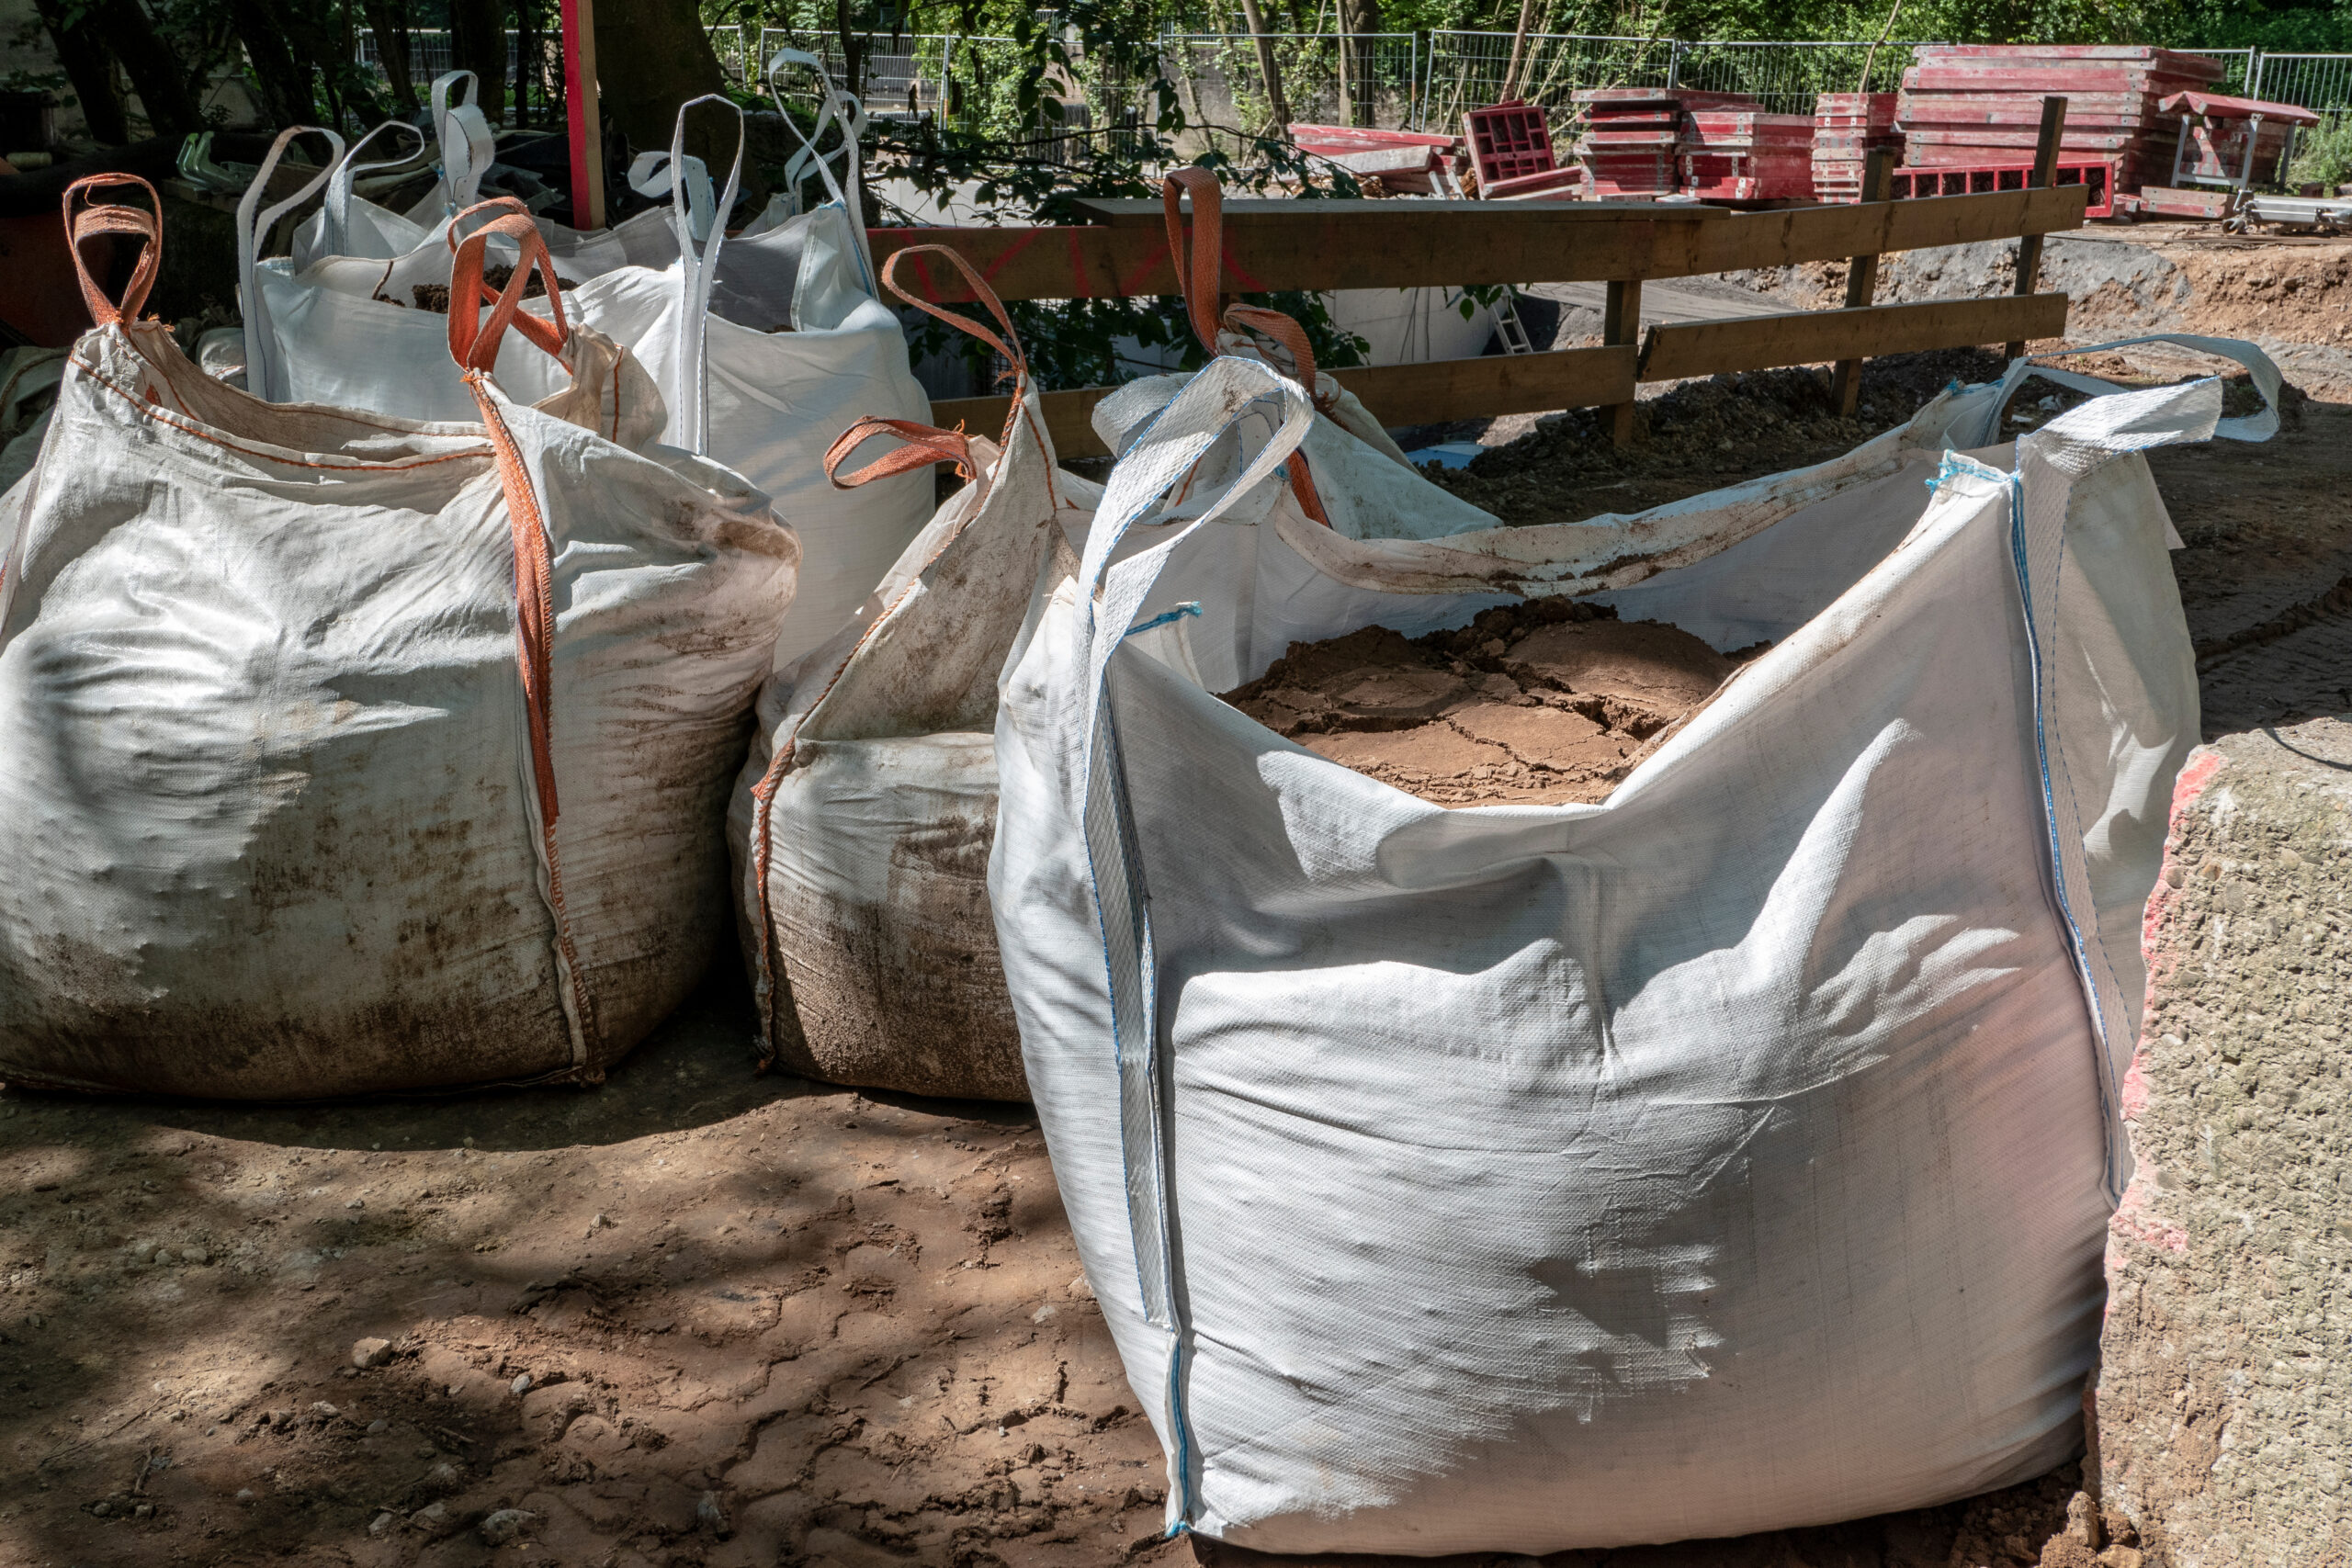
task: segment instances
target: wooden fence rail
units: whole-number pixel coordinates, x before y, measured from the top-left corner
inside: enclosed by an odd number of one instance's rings
[[[2071,186],[1751,212],[1671,204],[1231,200],[1223,207],[1226,284],[1242,292],[1607,281],[1633,299],[1641,281],[1836,260],[1897,251],[2038,236],[2081,226],[2089,191]],[[2067,298],[2055,293],[1927,301],[1653,327],[1637,355],[1627,321],[1606,346],[1335,371],[1389,426],[1580,406],[1630,405],[1637,382],[2064,334]],[[1159,201],[1080,202],[1094,223],[1057,227],[869,230],[877,262],[915,244],[945,244],[962,253],[1004,299],[1064,299],[1178,293]],[[1063,456],[1101,455],[1087,416],[1109,388],[1045,394],[1048,427]],[[985,432],[1001,425],[1004,399],[977,398],[935,402],[935,420]],[[933,299],[950,304],[972,298],[959,278],[914,256],[905,269]]]

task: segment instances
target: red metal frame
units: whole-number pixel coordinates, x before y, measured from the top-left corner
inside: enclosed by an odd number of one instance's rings
[[[2031,160],[2019,163],[2007,161],[1942,166],[1898,168],[1893,172],[1894,199],[1948,195],[2027,189],[2032,171]],[[2113,216],[2117,186],[2115,160],[2063,160],[2056,165],[2055,185],[2089,185],[2093,197],[2085,215],[2090,219]]]
[[[1466,111],[1467,139],[1476,173],[1482,190],[1498,182],[1553,172],[1558,167],[1544,109],[1520,99]]]

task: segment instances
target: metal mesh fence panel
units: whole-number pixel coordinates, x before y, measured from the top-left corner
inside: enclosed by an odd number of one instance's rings
[[[1512,70],[1514,34],[1438,30],[1430,34],[1418,125],[1435,132],[1459,131],[1464,112],[1510,96],[1540,104],[1556,128],[1572,113],[1571,95],[1576,89],[1615,85],[1666,86],[1673,84],[1677,45],[1671,39],[1577,35],[1529,34]]]
[[[2284,54],[2264,54],[2258,62],[2258,76],[2252,96],[2271,101],[2294,104],[2334,118],[2352,113],[2352,54],[2332,53]]]
[[[1417,39],[1413,34],[1346,35],[1285,33],[1269,36],[1287,108],[1294,121],[1396,127],[1412,121],[1419,73]],[[1244,135],[1263,135],[1272,125],[1272,107],[1251,37],[1244,33],[1172,35],[1163,41],[1163,67],[1175,83],[1186,118],[1195,126]]]
[[[1768,113],[1812,115],[1819,93],[1890,92],[1899,89],[1903,71],[1912,62],[1913,43],[1872,46],[1865,42],[1708,41],[1681,44],[1675,85],[1700,90],[1741,94],[1756,97]]]

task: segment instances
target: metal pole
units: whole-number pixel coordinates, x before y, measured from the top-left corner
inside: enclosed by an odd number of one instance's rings
[[[2034,164],[2028,184],[2028,189],[2046,188],[2053,185],[2067,104],[2065,96],[2050,96],[2043,98]],[[2014,294],[2020,298],[2036,292],[2044,237],[2037,233],[2019,238]],[[2005,346],[2005,358],[2014,360],[2023,355],[2027,345],[2021,341],[2013,341]]]

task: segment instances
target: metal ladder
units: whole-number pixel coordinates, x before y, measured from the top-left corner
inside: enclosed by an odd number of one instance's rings
[[[1506,353],[1512,355],[1526,355],[1535,352],[1526,330],[1516,310],[1513,295],[1507,291],[1491,309],[1491,314],[1498,336]]]

